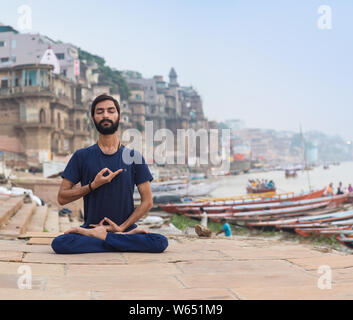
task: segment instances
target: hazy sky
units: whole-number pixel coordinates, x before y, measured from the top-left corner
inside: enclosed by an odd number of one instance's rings
[[[146,78],[158,74],[167,78],[170,68],[174,67],[178,75],[178,83],[186,86],[193,85],[203,98],[204,111],[209,120],[243,119],[248,127],[274,128],[280,130],[298,131],[300,123],[305,131],[317,129],[329,134],[339,134],[346,138],[353,139],[353,0],[347,0],[211,0],[160,0],[140,1],[103,0],[97,1],[37,0],[19,1],[1,0],[0,22],[17,27],[18,15],[17,10],[20,5],[27,4],[32,8],[32,31],[47,35],[53,39],[71,43],[105,58],[109,66],[122,70],[137,70]],[[318,10],[321,5],[328,5],[332,10],[332,28],[324,31],[317,26],[321,15]]]

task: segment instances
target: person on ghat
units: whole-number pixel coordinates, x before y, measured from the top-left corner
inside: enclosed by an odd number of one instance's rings
[[[84,222],[82,226],[69,229],[53,240],[51,245],[54,251],[59,254],[89,253],[100,252],[146,252],[161,253],[168,247],[168,240],[165,236],[155,233],[151,233],[137,227],[136,222],[150,210],[153,204],[150,183],[153,178],[143,156],[135,150],[129,149],[120,143],[117,133],[120,119],[120,107],[118,101],[108,95],[101,95],[96,97],[91,106],[91,116],[99,135],[98,142],[91,146],[78,150],[73,154],[61,176],[63,179],[58,194],[57,200],[61,206],[84,197]],[[141,196],[141,204],[135,208],[133,198],[135,184]],[[80,181],[81,186],[77,188],[72,188]]]

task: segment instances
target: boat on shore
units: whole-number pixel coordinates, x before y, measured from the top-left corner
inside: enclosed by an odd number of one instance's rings
[[[264,212],[264,214],[272,212],[272,210],[279,210],[287,208],[299,208],[304,205],[313,205],[319,203],[325,203],[337,206],[337,204],[340,204],[346,201],[348,195],[341,195],[337,196],[329,197],[324,197],[302,200],[297,201],[275,202],[270,203],[250,204],[243,205],[225,206],[214,206],[194,207],[188,206],[178,209],[177,213],[199,213],[206,212],[207,214],[212,213],[214,214],[219,213],[224,213],[226,212],[236,214],[236,216],[247,215],[251,215],[255,212]]]
[[[294,231],[298,234],[304,237],[313,236],[313,235],[320,236],[320,235],[329,236],[348,230],[348,231],[353,232],[352,229],[353,223],[352,225],[333,227],[327,227],[305,228],[301,227],[299,228],[295,228]]]
[[[322,189],[304,193],[286,193],[273,195],[265,197],[251,198],[246,198],[237,200],[205,201],[197,201],[185,203],[171,203],[160,205],[159,208],[164,211],[171,213],[177,213],[184,208],[188,207],[191,208],[197,208],[200,210],[205,207],[219,207],[226,206],[228,207],[245,205],[266,204],[286,202],[291,201],[291,202],[317,198],[321,197],[324,193],[326,189]]]
[[[281,219],[273,221],[257,222],[250,222],[245,224],[251,229],[256,228],[264,228],[268,227],[275,228],[279,229],[283,227],[293,227],[293,229],[300,228],[301,224],[310,223],[315,223],[313,222],[320,223],[331,222],[353,218],[353,211],[348,211],[344,212],[337,212],[321,215],[315,215],[307,217],[302,217],[290,219]]]

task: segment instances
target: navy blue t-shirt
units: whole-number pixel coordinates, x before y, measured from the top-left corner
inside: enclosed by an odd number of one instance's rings
[[[97,144],[92,145],[92,146],[78,150],[73,154],[61,176],[76,184],[80,181],[82,186],[89,184],[89,182],[94,180],[99,171],[105,168],[109,168],[113,173],[119,169],[124,169],[114,179],[84,196],[84,223],[82,227],[89,227],[90,224],[97,224],[106,216],[119,225],[123,223],[135,210],[134,205],[133,197],[135,185],[138,185],[144,182],[154,180],[142,154],[137,151],[127,148],[122,145],[116,153],[110,155],[104,154]]]

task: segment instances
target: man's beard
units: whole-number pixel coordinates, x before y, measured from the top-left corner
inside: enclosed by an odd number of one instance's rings
[[[100,133],[103,135],[108,135],[113,134],[118,130],[119,124],[119,118],[114,124],[111,120],[105,119],[99,122],[98,124],[94,119],[94,122],[95,126],[99,133]],[[109,126],[102,125],[103,122],[108,122],[112,124]]]

